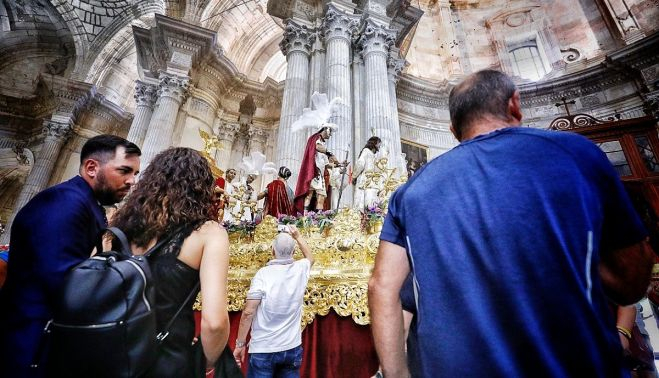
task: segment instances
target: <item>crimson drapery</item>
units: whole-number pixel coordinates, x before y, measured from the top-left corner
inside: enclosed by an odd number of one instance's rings
[[[351,317],[341,317],[331,310],[327,316],[316,316],[315,320],[305,328],[302,334],[302,345],[304,352],[301,370],[301,377],[308,378],[365,378],[370,377],[377,371],[378,363],[371,334],[370,327],[356,324]],[[241,312],[230,312],[230,323],[229,346],[233,350],[239,326]],[[199,326],[200,313],[195,311],[198,330]],[[246,365],[242,371],[246,373]]]
[[[267,185],[267,194],[264,206],[264,214],[273,216],[273,217],[277,218],[281,215],[295,215],[294,209],[288,195],[285,182],[278,179],[276,179]]]
[[[307,143],[298,175],[298,179],[294,199],[294,209],[299,213],[304,213],[304,202],[312,181],[317,174],[317,168],[315,164],[316,142],[320,137],[320,132],[318,132],[309,137]]]

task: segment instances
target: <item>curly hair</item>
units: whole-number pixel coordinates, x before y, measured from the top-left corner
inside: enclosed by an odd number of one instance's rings
[[[140,247],[146,247],[152,240],[172,231],[185,224],[201,224],[205,221],[212,219],[212,194],[214,179],[207,161],[195,150],[188,148],[171,148],[158,154],[151,162],[142,174],[134,190],[128,197],[126,202],[114,215],[111,224],[125,232],[130,242]]]

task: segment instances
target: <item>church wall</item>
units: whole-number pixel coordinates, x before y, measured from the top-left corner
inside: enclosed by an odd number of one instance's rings
[[[656,0],[627,0],[628,6],[638,22],[641,30],[647,35],[651,34],[659,29],[659,5]]]
[[[32,95],[36,87],[37,77],[41,72],[47,72],[62,74],[71,69],[70,64],[75,54],[73,39],[62,18],[50,3],[45,0],[26,0],[19,2],[15,1],[3,0],[0,5],[6,15],[2,16],[3,27],[0,32],[0,90],[0,94],[10,95],[21,97]]]

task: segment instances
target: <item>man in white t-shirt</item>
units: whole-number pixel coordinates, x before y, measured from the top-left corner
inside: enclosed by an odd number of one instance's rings
[[[295,226],[288,225],[288,232],[280,232],[273,241],[272,250],[275,258],[257,272],[252,280],[241,318],[234,354],[237,364],[241,366],[245,358],[246,337],[251,327],[251,339],[249,345],[249,358],[248,377],[298,377],[302,359],[301,334],[301,319],[304,294],[314,259],[311,251]],[[296,242],[305,258],[296,261],[292,260]]]

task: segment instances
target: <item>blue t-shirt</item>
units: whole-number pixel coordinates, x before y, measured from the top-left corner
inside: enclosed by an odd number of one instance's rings
[[[415,323],[410,335],[418,345],[410,359],[414,376],[563,377],[579,376],[614,377],[624,376],[621,365],[622,351],[598,272],[601,247],[616,248],[633,244],[644,239],[646,233],[616,173],[602,151],[587,139],[572,133],[514,127],[495,131],[465,142],[427,164],[407,183],[392,195],[386,220],[380,238],[404,247],[410,260],[417,297]]]

